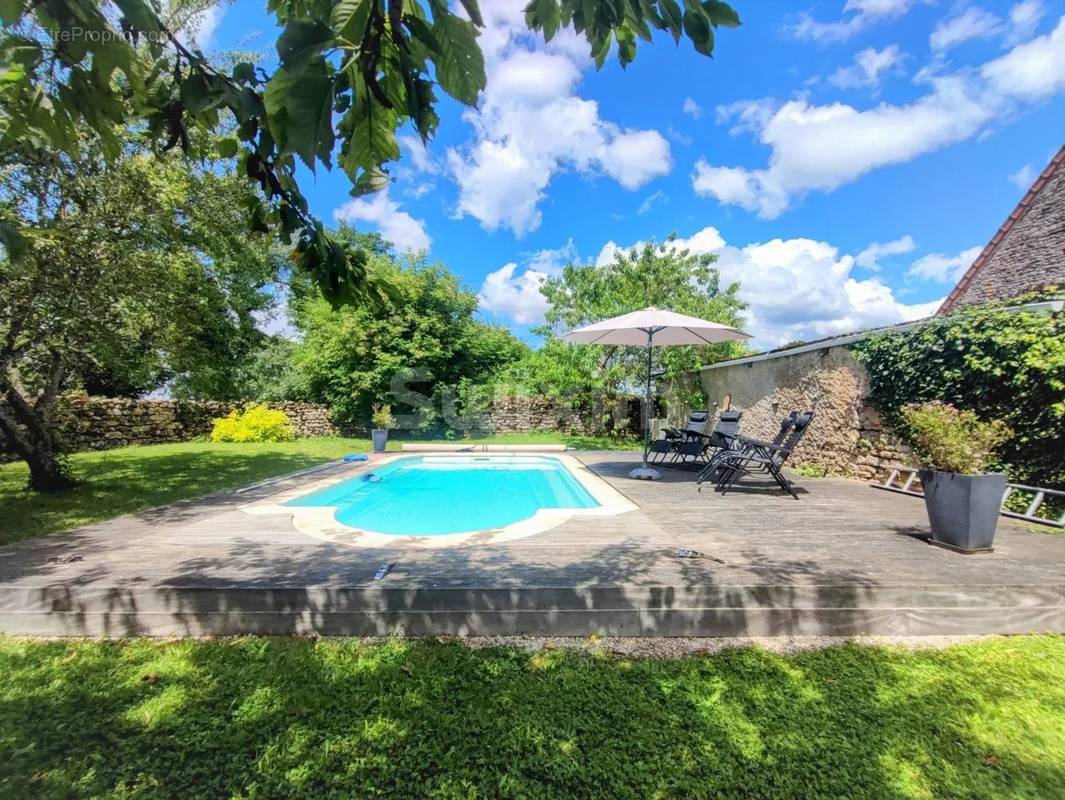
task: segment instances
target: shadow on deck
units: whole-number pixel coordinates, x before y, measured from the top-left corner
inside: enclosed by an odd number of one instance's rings
[[[640,509],[614,518],[576,518],[542,534],[500,545],[427,550],[408,547],[358,548],[323,543],[294,531],[287,516],[253,517],[238,510],[250,497],[227,495],[162,508],[62,535],[0,548],[0,631],[38,635],[219,635],[248,633],[350,635],[421,634],[638,635],[666,636],[1016,633],[1065,629],[1065,536],[1032,533],[1003,519],[995,554],[968,557],[930,546],[920,539],[928,530],[921,501],[839,479],[797,479],[803,491],[798,502],[768,483],[748,482],[727,495],[696,491],[692,475],[668,470],[661,482],[638,482],[624,477],[637,457],[623,453],[586,453],[579,456],[594,471],[635,502]],[[371,578],[382,562],[396,565],[382,582]],[[698,559],[677,557],[680,546],[700,552]]]

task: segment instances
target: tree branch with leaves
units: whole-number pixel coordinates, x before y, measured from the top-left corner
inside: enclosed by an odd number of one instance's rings
[[[388,164],[400,158],[396,130],[409,125],[427,142],[438,128],[437,88],[465,105],[475,105],[486,83],[485,62],[476,37],[484,24],[478,0],[461,0],[455,9],[443,0],[268,0],[268,7],[283,30],[276,43],[280,66],[271,74],[248,61],[224,71],[200,51],[183,43],[155,0],[113,0],[117,15],[106,14],[101,4],[85,0],[0,0],[0,152],[23,140],[74,156],[86,127],[99,136],[110,159],[119,156],[120,131],[138,123],[158,151],[195,149],[194,130],[215,130],[225,117],[231,121],[235,135],[218,142],[216,155],[238,161],[241,172],[259,188],[244,210],[252,230],[273,230],[294,246],[296,259],[332,302],[347,301],[377,292],[366,272],[367,254],[332,236],[312,214],[297,181],[297,159],[314,173],[319,164],[331,170],[335,153],[356,194],[378,191],[388,184]],[[638,39],[650,43],[656,30],[668,33],[677,43],[686,36],[700,54],[712,55],[715,29],[739,25],[738,15],[727,3],[708,0],[531,0],[524,11],[528,27],[550,41],[562,28],[571,28],[586,39],[597,65],[602,66],[614,46],[622,66],[635,59]],[[0,228],[0,242],[19,253],[17,225]]]

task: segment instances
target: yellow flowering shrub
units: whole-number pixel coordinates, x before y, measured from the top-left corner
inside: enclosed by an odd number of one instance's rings
[[[212,442],[272,442],[289,441],[296,437],[287,414],[283,411],[271,409],[263,404],[255,404],[248,407],[242,411],[235,409],[225,417],[214,419],[210,438]]]

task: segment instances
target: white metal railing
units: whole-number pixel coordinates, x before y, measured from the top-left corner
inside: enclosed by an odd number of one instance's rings
[[[1065,507],[1061,511],[1056,519],[1049,516],[1050,508],[1047,509],[1047,516],[1040,516],[1040,511],[1048,497],[1062,498],[1065,502],[1065,491],[1019,484],[1008,483],[1002,498],[1001,515],[1056,527],[1065,527]],[[915,496],[923,496],[923,492],[913,489],[915,481],[919,482],[917,469],[912,468],[898,467],[892,469],[883,483],[873,482],[874,487]],[[1012,511],[1005,506],[1012,494],[1018,492],[1031,493],[1031,499],[1024,512]]]

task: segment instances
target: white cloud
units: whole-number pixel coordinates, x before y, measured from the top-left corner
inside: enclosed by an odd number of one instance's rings
[[[517,275],[514,274],[518,267],[517,263],[511,262],[488,275],[483,282],[478,295],[479,308],[510,319],[519,324],[531,324],[543,322],[548,306],[547,300],[539,290],[547,276],[544,272],[528,269]]]
[[[723,284],[739,281],[741,297],[751,305],[744,328],[755,337],[754,346],[771,347],[800,339],[809,340],[927,316],[937,309],[943,299],[921,304],[901,304],[890,287],[877,278],[858,279],[852,274],[857,260],[829,243],[805,238],[779,239],[740,246],[729,245],[717,229],[710,225],[685,239],[678,239],[675,246],[697,253],[715,253]],[[609,241],[601,250],[595,263],[602,264],[611,261],[619,246]],[[899,253],[907,237],[878,247],[893,248]]]
[[[934,253],[922,257],[913,263],[906,274],[910,277],[950,284],[956,283],[972,264],[982,250],[983,246],[975,246],[964,250],[955,256],[946,256]]]
[[[915,4],[915,0],[847,0],[843,10],[845,14],[851,14],[835,21],[825,22],[815,20],[807,13],[800,14],[799,22],[785,29],[796,39],[822,42],[843,41],[881,21],[904,15]]]
[[[642,215],[649,213],[653,209],[656,204],[665,204],[669,202],[669,197],[665,192],[658,190],[645,198],[638,207],[637,214]]]
[[[1038,171],[1030,164],[1025,164],[1014,173],[1009,176],[1009,180],[1019,188],[1026,192],[1038,176]]]
[[[420,199],[428,194],[436,188],[436,183],[431,180],[411,185],[403,189],[403,194],[414,199]]]
[[[1044,0],[1023,0],[1010,8],[1007,20],[979,6],[969,6],[940,21],[930,36],[930,46],[938,55],[969,40],[1003,37],[1007,46],[1012,46],[1028,39],[1034,34],[1045,13]]]
[[[407,156],[407,161],[400,164],[395,170],[396,182],[404,196],[414,199],[420,199],[436,189],[436,177],[444,172],[444,165],[430,153],[419,136],[413,135],[401,135],[396,137]]]
[[[728,132],[732,136],[736,136],[742,133],[757,133],[766,126],[781,104],[773,98],[764,98],[755,100],[742,100],[727,104],[719,105],[715,108],[716,120],[718,124],[734,123]]]
[[[275,284],[266,289],[265,293],[269,295],[271,300],[270,307],[252,312],[257,328],[263,333],[269,336],[277,336],[294,341],[300,337],[300,332],[293,324],[287,312],[290,295],[287,285]]]
[[[992,91],[1003,96],[1012,96],[1031,101],[1040,100],[1065,89],[1065,15],[1052,32],[1016,46],[1006,54],[983,65],[980,72]]]
[[[940,21],[930,36],[929,42],[932,49],[936,51],[945,51],[972,39],[993,37],[1002,33],[1004,23],[998,16],[977,6],[970,6],[959,13]]]
[[[628,130],[617,133],[615,128],[612,138],[603,144],[597,152],[597,158],[603,170],[617,181],[623,188],[634,190],[643,186],[655,178],[669,173],[673,165],[669,145],[665,138],[657,131],[637,131]]]
[[[686,147],[691,145],[694,143],[694,139],[678,130],[673,126],[669,126],[667,129],[667,134],[669,138]]]
[[[560,275],[565,265],[580,262],[579,253],[571,237],[566,244],[558,248],[549,248],[531,252],[525,255],[527,265],[531,268],[552,275]]]
[[[758,139],[771,149],[767,167],[758,169],[714,165],[700,158],[692,175],[693,187],[698,194],[715,198],[721,203],[738,205],[769,219],[780,215],[794,198],[812,190],[831,191],[875,169],[892,164],[907,162],[918,156],[970,138],[1011,113],[1021,101],[1036,102],[1065,89],[1065,16],[1053,31],[1018,46],[974,71],[929,77],[930,92],[906,105],[881,104],[863,111],[843,103],[816,106],[801,98],[784,103],[757,130]]]
[[[534,324],[543,322],[549,304],[539,289],[547,278],[561,274],[564,265],[579,260],[576,248],[571,240],[561,248],[541,250],[530,255],[522,272],[517,275],[518,263],[511,262],[486,276],[478,294],[479,308],[512,320],[519,324]]]
[[[363,222],[374,226],[386,240],[392,243],[396,249],[402,251],[411,250],[415,251],[428,250],[432,240],[425,231],[424,222],[401,210],[399,204],[391,199],[387,190],[369,197],[350,200],[333,212],[336,220],[351,223]]]
[[[720,251],[718,264],[723,281],[740,281],[740,295],[751,304],[751,319],[747,327],[763,344],[778,345],[799,339],[805,340],[847,333],[865,328],[890,324],[924,315],[926,309],[900,303],[890,288],[878,278],[858,279],[852,276],[854,261],[852,256],[839,254],[838,249],[827,242],[799,238],[752,244],[741,248],[727,246]]]
[[[182,20],[179,12],[177,18],[179,27],[175,34],[182,45],[194,47],[206,53],[212,49],[214,36],[218,29],[227,10],[228,2],[217,2],[202,9],[190,15]],[[170,13],[174,13],[174,9],[164,6],[164,10]]]
[[[897,65],[900,61],[902,55],[897,45],[892,44],[879,50],[871,47],[864,49],[855,55],[854,64],[837,69],[828,79],[829,83],[843,89],[866,87],[875,87],[879,85],[881,73]]]
[[[594,262],[596,266],[603,266],[613,262],[616,255],[621,249],[616,243],[611,240],[606,243],[600,250]],[[629,246],[640,246],[643,242],[638,242]]]
[[[194,38],[196,46],[205,52],[211,49],[214,36],[227,10],[220,4],[215,4],[205,9],[196,16],[195,25],[195,34]]]
[[[686,97],[683,103],[682,109],[683,113],[695,119],[699,119],[702,115],[704,111],[702,107],[691,97]]]
[[[522,0],[501,0],[483,8],[487,26],[478,40],[487,57],[488,83],[478,108],[463,115],[474,131],[471,143],[447,151],[448,168],[459,186],[458,216],[475,216],[485,229],[510,228],[518,237],[540,226],[540,205],[555,174],[571,170],[587,175],[607,175],[626,189],[634,190],[671,171],[673,165],[669,144],[658,131],[626,129],[600,117],[598,103],[579,97],[575,91],[588,64],[587,47],[571,34],[560,34],[548,44],[531,36],[525,26]]]
[[[1011,8],[1009,16],[1010,31],[1006,41],[1011,45],[1027,39],[1035,32],[1045,13],[1043,0],[1023,0]]]
[[[915,248],[915,243],[911,236],[905,235],[897,239],[884,243],[876,242],[872,243],[862,250],[855,258],[855,264],[866,269],[875,270],[879,269],[879,261],[886,257],[912,252]]]
[[[402,135],[397,137],[401,146],[407,153],[414,171],[425,174],[432,175],[440,174],[443,170],[442,165],[430,154],[421,138],[415,135]]]
[[[776,218],[787,208],[789,200],[788,193],[764,170],[750,170],[740,167],[714,166],[701,157],[696,163],[692,177],[693,187],[697,194],[704,197],[711,196],[726,205],[737,205],[764,218]]]

